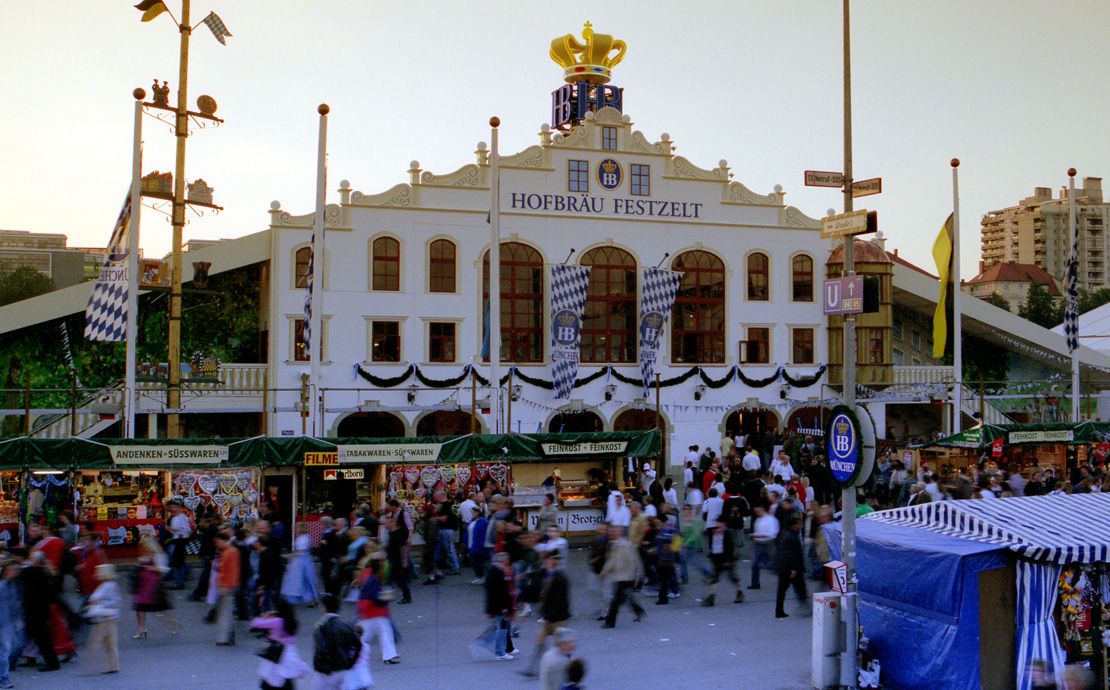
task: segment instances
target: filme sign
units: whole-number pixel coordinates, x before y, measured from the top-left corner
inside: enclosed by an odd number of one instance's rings
[[[117,465],[203,464],[218,464],[229,459],[229,447],[220,445],[203,445],[189,446],[130,445],[126,446],[108,446],[112,462]]]

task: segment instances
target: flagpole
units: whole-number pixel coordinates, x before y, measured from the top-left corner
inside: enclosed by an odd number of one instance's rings
[[[1075,298],[1070,294],[1066,297],[1069,303],[1066,308],[1074,310],[1075,336],[1074,334],[1075,348],[1070,352],[1071,360],[1071,403],[1072,421],[1077,424],[1080,420],[1080,366],[1078,336],[1078,305],[1074,303]],[[1075,265],[1069,271],[1068,281],[1075,280],[1069,286],[1073,294],[1078,288],[1078,273],[1079,267],[1078,244],[1078,228],[1075,203],[1075,182],[1076,168],[1069,168],[1068,172],[1069,182],[1069,225],[1073,256],[1068,257]],[[1074,278],[1069,274],[1074,271]]]
[[[323,314],[323,298],[326,270],[326,265],[324,252],[326,183],[326,157],[327,117],[331,108],[325,103],[318,105],[319,121],[318,151],[315,210],[312,255],[313,267],[311,305],[310,342],[307,343],[311,365],[311,384],[313,391],[313,435],[325,435],[323,413],[318,404],[321,397],[320,380],[324,341],[322,328]]]
[[[146,94],[143,89],[137,88],[132,92],[135,99],[134,108],[134,120],[132,174],[130,197],[130,214],[128,238],[128,265],[127,269],[128,285],[126,331],[126,356],[124,394],[125,417],[124,438],[135,438],[135,421],[137,400],[136,381],[136,357],[138,322],[139,244],[139,230],[141,210],[141,158],[142,144],[141,140],[143,103]]]
[[[953,406],[954,408],[952,433],[959,433],[962,429],[962,392],[963,388],[962,363],[962,318],[959,239],[960,233],[960,222],[958,176],[959,159],[951,159],[952,177],[953,209],[951,275],[953,294],[953,374],[955,382],[953,388]]]
[[[166,437],[172,439],[181,438],[180,418],[178,412],[181,399],[180,345],[181,341],[182,297],[182,255],[183,229],[185,222],[185,181],[186,142],[188,135],[188,111],[187,92],[189,43],[191,32],[190,21],[190,0],[182,0],[181,19],[179,26],[180,39],[179,54],[179,78],[175,116],[176,151],[175,156],[174,191],[172,204],[171,289],[170,287],[167,356],[169,366],[166,405],[171,410],[167,416]]]
[[[490,229],[491,235],[489,257],[490,265],[489,276],[489,349],[491,399],[491,417],[490,432],[501,433],[500,400],[500,346],[501,342],[500,313],[500,248],[499,157],[498,128],[500,124],[499,118],[495,116],[488,121],[491,127],[490,168],[490,187],[491,191],[490,212]]]

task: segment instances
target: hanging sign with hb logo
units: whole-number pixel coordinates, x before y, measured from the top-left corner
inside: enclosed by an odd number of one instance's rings
[[[569,398],[578,371],[582,319],[589,285],[590,267],[556,264],[551,269],[552,301],[552,364],[555,398],[560,399]]]
[[[860,473],[861,465],[860,425],[853,411],[846,406],[841,405],[833,409],[825,430],[826,446],[829,467],[834,481],[841,487],[853,486]]]
[[[639,344],[641,373],[644,389],[644,398],[648,395],[654,373],[654,367],[662,334],[683,277],[683,273],[655,268],[645,268],[644,273],[643,287],[641,300]]]

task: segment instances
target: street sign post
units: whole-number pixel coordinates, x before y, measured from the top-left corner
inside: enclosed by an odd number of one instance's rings
[[[882,177],[878,177],[860,181],[853,181],[852,188],[852,196],[856,198],[878,194],[882,193]]]
[[[858,210],[824,217],[821,221],[821,237],[828,239],[839,239],[851,235],[863,234],[867,231],[867,220],[868,212],[864,210]]]
[[[844,184],[844,177],[843,173],[830,171],[822,171],[808,170],[804,172],[805,186],[824,187],[841,188]]]
[[[824,281],[824,295],[823,310],[825,315],[838,315],[862,313],[864,308],[863,291],[863,275],[854,275],[840,278],[828,279]]]

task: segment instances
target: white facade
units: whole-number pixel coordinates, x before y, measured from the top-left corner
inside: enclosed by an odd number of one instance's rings
[[[573,263],[595,247],[612,245],[634,256],[640,291],[643,268],[670,263],[683,252],[700,249],[719,257],[725,268],[724,352],[721,361],[701,365],[712,380],[728,375],[752,326],[771,329],[768,363],[741,365],[748,379],[764,379],[782,366],[795,377],[813,374],[827,359],[827,337],[819,297],[830,242],[819,237],[819,223],[783,203],[784,193],[756,194],[734,180],[724,160],[714,169],[702,169],[675,154],[667,134],[652,144],[616,111],[608,108],[564,135],[542,130],[539,145],[501,158],[501,239],[532,246],[544,258],[543,361],[516,365],[528,376],[550,380],[550,264],[563,261],[574,248]],[[325,342],[320,388],[324,389],[324,420],[310,419],[309,434],[335,435],[341,420],[356,408],[388,410],[404,419],[407,433],[414,434],[420,417],[447,398],[469,411],[471,388],[419,390],[411,404],[408,399],[414,378],[392,389],[376,388],[355,374],[358,365],[380,377],[397,376],[413,362],[431,379],[455,377],[482,350],[482,257],[489,248],[489,165],[485,144],[478,144],[477,161],[444,176],[425,172],[413,161],[409,182],[374,195],[353,191],[345,180],[339,189],[340,205],[328,205],[323,298]],[[731,409],[765,407],[774,412],[780,429],[799,400],[821,397],[822,385],[785,392],[781,381],[758,389],[736,380],[695,400],[696,378],[662,390],[662,406],[669,430],[668,455],[676,463],[690,443],[716,445]],[[292,217],[276,204],[272,212],[270,331],[270,385],[284,390],[274,402],[280,408],[294,404],[308,362],[294,361],[295,322],[303,317],[305,290],[296,286],[295,253],[310,243],[312,213]],[[654,392],[644,401],[642,388],[603,378],[574,390],[571,400],[555,400],[552,391],[524,383],[512,411],[513,430],[547,430],[549,420],[560,408],[592,407],[610,430],[617,415],[629,407],[654,407]],[[399,290],[373,290],[372,242],[385,235],[399,242]],[[454,293],[429,292],[429,245],[444,238],[456,244]],[[376,319],[400,323],[400,363],[371,362],[371,325]],[[455,362],[430,363],[428,323],[456,323]],[[747,299],[746,257],[760,251],[770,259],[769,300]],[[792,287],[792,259],[801,253],[812,259],[812,300],[795,302]],[[791,328],[812,328],[813,362],[792,362]],[[665,379],[689,370],[694,362],[676,361],[668,333],[655,369]],[[601,186],[597,172],[600,160],[614,158],[622,167],[621,184],[611,192]],[[570,193],[567,169],[571,160],[588,161],[589,192]],[[287,411],[271,416],[269,434],[300,434],[300,413]],[[650,166],[650,196],[631,196],[631,165]],[[617,364],[626,376],[639,377],[638,361]],[[616,133],[616,149],[603,149],[602,137]],[[579,378],[604,365],[582,362]],[[611,401],[604,401],[608,383],[617,384]],[[478,363],[479,373],[488,374],[488,364]],[[482,428],[492,428],[488,414]]]

